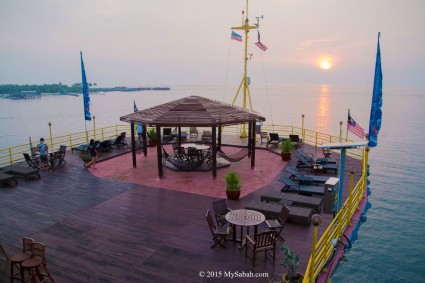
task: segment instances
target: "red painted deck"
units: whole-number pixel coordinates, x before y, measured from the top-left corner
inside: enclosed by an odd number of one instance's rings
[[[156,158],[150,151],[147,158],[137,154],[137,169],[132,168],[130,153],[98,163],[97,170],[86,171],[76,153],[68,152],[66,158],[68,162],[65,168],[50,172],[41,172],[41,179],[33,179],[26,182],[20,179],[17,186],[4,186],[0,188],[0,242],[8,254],[19,252],[22,236],[30,237],[47,245],[47,265],[57,282],[266,282],[265,278],[223,278],[225,271],[252,273],[265,272],[276,279],[285,270],[278,264],[280,255],[278,250],[275,264],[268,258],[264,260],[264,254],[258,254],[255,269],[252,265],[252,258],[238,249],[238,244],[230,241],[226,242],[227,250],[220,247],[210,250],[211,237],[205,217],[206,210],[211,207],[211,202],[224,196],[223,176],[229,170],[236,168],[242,174],[243,189],[242,198],[238,201],[226,201],[230,209],[243,208],[250,200],[259,200],[262,193],[271,190],[279,190],[283,186],[277,180],[285,163],[276,155],[257,149],[255,170],[250,169],[248,157],[238,163],[232,163],[230,168],[218,170],[218,176],[214,181],[211,172],[175,172],[166,169],[164,179],[159,180],[156,174]],[[312,226],[288,223],[283,232],[287,244],[301,256],[300,271],[304,271],[310,255],[312,232]],[[0,254],[0,282],[8,281],[8,265]],[[222,272],[222,279],[199,277],[201,271],[206,272],[211,271]],[[321,234],[331,219],[331,215],[322,213],[323,224],[318,228]],[[353,165],[360,169],[360,161],[347,159],[346,169]],[[306,146],[305,151],[314,152],[314,148]],[[153,166],[145,163],[151,159],[155,160]],[[266,230],[266,225],[262,224],[257,230]],[[289,164],[295,164],[295,158]],[[332,158],[339,158],[334,153]]]

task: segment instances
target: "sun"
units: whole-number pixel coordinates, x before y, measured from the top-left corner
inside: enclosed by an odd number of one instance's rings
[[[320,62],[320,68],[326,70],[330,69],[331,68],[331,64],[328,60],[324,59]]]

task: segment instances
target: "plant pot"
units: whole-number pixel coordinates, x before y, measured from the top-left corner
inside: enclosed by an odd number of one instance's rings
[[[149,147],[153,147],[157,146],[158,142],[157,141],[149,140],[149,144],[148,145]]]
[[[281,156],[283,161],[289,161],[291,158],[291,153],[289,152],[281,152]]]
[[[238,200],[240,196],[240,192],[241,192],[240,190],[236,191],[227,190],[226,188],[226,194],[228,199],[234,200]]]
[[[289,281],[288,274],[286,273],[284,273],[282,277],[283,282],[290,283],[295,283],[302,282],[303,280],[304,275],[302,273],[298,272],[296,273],[296,277],[290,280]]]

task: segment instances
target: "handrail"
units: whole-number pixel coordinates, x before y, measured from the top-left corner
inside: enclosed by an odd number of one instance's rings
[[[332,253],[335,247],[343,236],[344,231],[352,218],[364,196],[367,187],[366,185],[367,181],[366,180],[367,174],[365,169],[367,165],[367,154],[365,154],[363,158],[363,162],[362,175],[356,185],[352,190],[351,197],[348,197],[337,214],[335,216],[320,239],[317,243],[315,248],[316,254],[314,261],[313,274],[310,274],[311,267],[313,259],[310,257],[304,276],[303,283],[313,282],[318,275],[319,275]]]

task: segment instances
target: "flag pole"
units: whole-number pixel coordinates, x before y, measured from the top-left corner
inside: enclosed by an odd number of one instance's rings
[[[346,134],[346,140],[348,143],[348,123],[347,121]],[[347,120],[348,122],[348,118],[350,115],[350,109],[348,109],[348,113]]]

